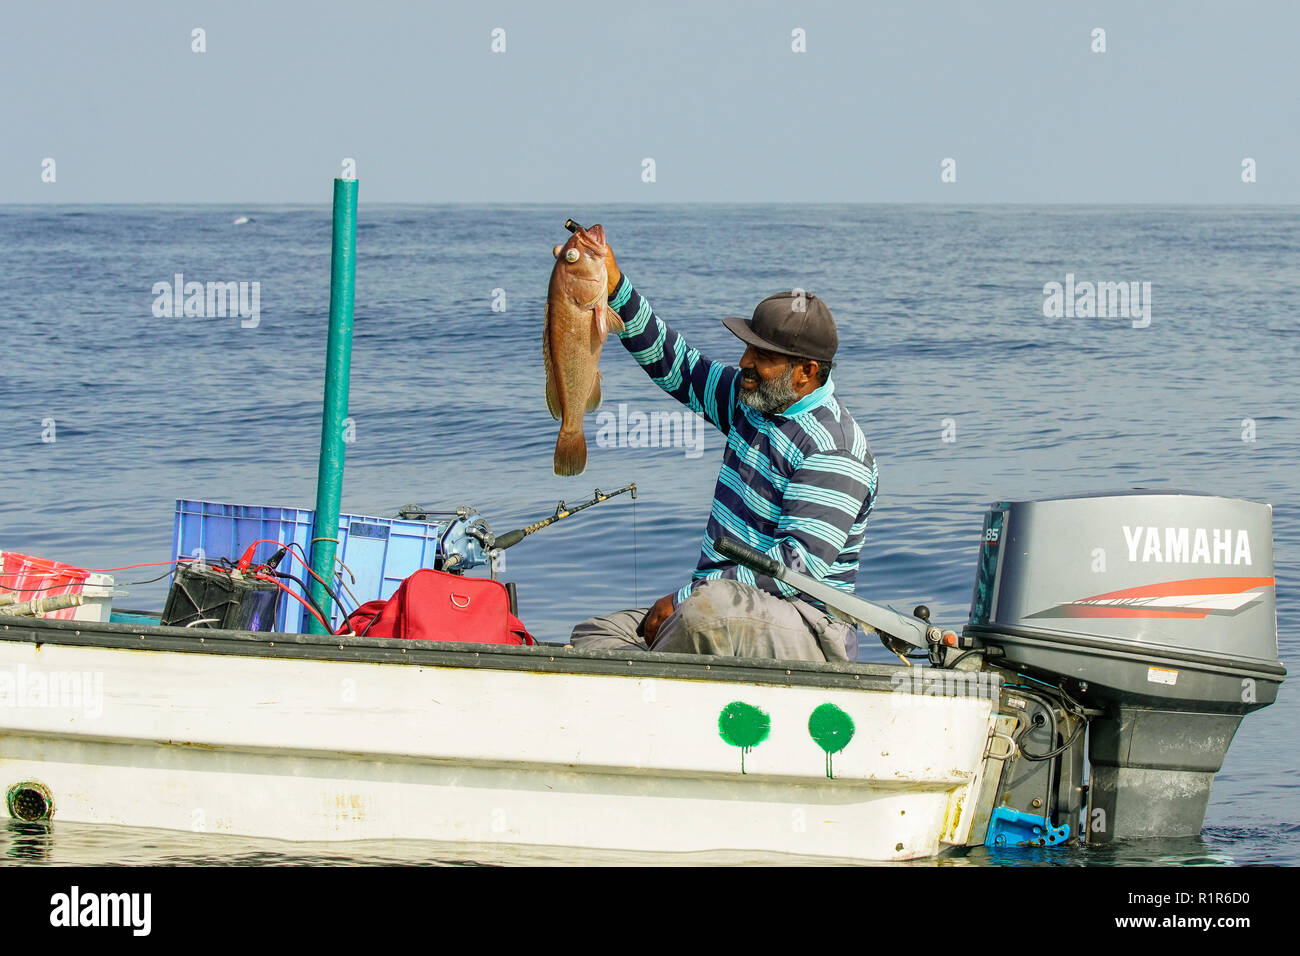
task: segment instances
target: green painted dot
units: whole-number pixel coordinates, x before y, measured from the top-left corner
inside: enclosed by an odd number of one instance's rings
[[[832,755],[843,750],[852,739],[855,729],[852,719],[845,711],[833,704],[827,703],[817,707],[810,716],[808,728],[811,737],[826,754],[826,769],[828,778],[833,776],[831,759]]]
[[[744,773],[744,756],[751,749],[767,739],[771,728],[771,720],[769,715],[758,707],[742,702],[736,701],[725,706],[720,713],[718,720],[719,732],[723,740],[730,745],[741,748],[741,772]]]
[[[718,722],[720,735],[730,745],[747,749],[755,746],[764,741],[769,735],[771,726],[770,716],[758,707],[738,701],[726,705],[720,713]]]

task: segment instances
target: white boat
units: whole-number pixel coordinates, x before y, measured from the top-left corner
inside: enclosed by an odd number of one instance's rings
[[[641,853],[758,852],[840,860],[889,861],[928,857],[983,843],[1052,845],[1199,833],[1213,780],[1242,715],[1272,702],[1286,670],[1277,662],[1269,508],[1250,502],[1199,495],[1135,493],[996,505],[988,512],[970,621],[959,635],[780,570],[777,574],[845,616],[926,650],[931,667],[790,662],[682,655],[169,627],[5,617],[0,625],[0,780],[11,816],[26,820],[171,829],[310,842],[396,839]],[[1250,568],[1187,573],[1118,560],[1094,581],[1063,572],[1084,543],[1118,544],[1143,516],[1155,529],[1232,528]],[[741,564],[766,560],[731,547]],[[1189,557],[1201,535],[1188,534]]]
[[[7,623],[0,632],[0,670],[24,686],[22,705],[0,709],[0,784],[26,789],[32,808],[47,800],[51,820],[207,832],[302,841],[401,839],[643,851],[748,850],[862,860],[908,860],[969,843],[981,789],[1000,767],[988,757],[996,722],[997,680],[920,687],[902,666],[808,664],[483,645],[159,628],[58,621]],[[824,741],[831,754],[809,732],[810,719],[820,709],[838,735]]]

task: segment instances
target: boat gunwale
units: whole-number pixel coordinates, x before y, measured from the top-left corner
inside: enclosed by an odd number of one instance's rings
[[[128,650],[140,650],[320,661],[476,668],[556,674],[607,675],[902,692],[924,696],[998,699],[1002,681],[997,673],[981,672],[979,681],[962,681],[959,687],[947,687],[953,674],[970,672],[886,664],[795,661],[654,652],[578,649],[546,644],[532,646],[443,642],[402,639],[167,627],[144,627],[122,623],[47,619],[15,619],[0,626],[0,642],[48,644]],[[902,690],[897,679],[901,673],[908,678]]]

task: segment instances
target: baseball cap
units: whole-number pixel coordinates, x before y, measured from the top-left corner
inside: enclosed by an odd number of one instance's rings
[[[752,318],[724,317],[723,324],[743,342],[768,351],[825,362],[832,361],[838,346],[838,334],[830,310],[819,297],[801,290],[788,290],[767,297],[756,306]]]

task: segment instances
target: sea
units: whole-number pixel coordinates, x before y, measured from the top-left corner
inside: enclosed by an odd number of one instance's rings
[[[617,496],[532,535],[507,553],[503,578],[517,583],[520,615],[539,640],[562,643],[578,620],[652,602],[687,581],[699,555],[724,437],[689,423],[613,338],[602,354],[604,406],[587,419],[588,471],[576,478],[551,473],[556,427],[544,404],[541,329],[553,245],[565,240],[564,220],[603,224],[622,269],[663,318],[705,355],[735,363],[744,349],[719,319],[749,313],[768,293],[800,287],[828,303],[840,329],[834,388],[869,437],[881,478],[856,584],[860,595],[904,609],[927,603],[935,621],[959,628],[969,610],[982,517],[990,502],[1131,489],[1179,489],[1272,503],[1280,659],[1293,670],[1300,645],[1300,511],[1296,498],[1300,435],[1300,208],[1220,206],[672,205],[378,205],[361,202],[358,214],[355,313],[343,511],[390,518],[408,503],[432,509],[476,508],[498,534],[635,481],[639,494]],[[177,499],[305,508],[314,507],[330,281],[331,209],[322,206],[0,206],[0,441],[0,547],[97,569],[118,567],[116,607],[160,609]],[[1096,849],[974,850],[941,865],[1296,865],[1300,860],[1299,702],[1289,681],[1273,705],[1246,717],[1218,774],[1201,836]],[[68,864],[498,863],[667,862],[649,858],[405,842],[309,845],[67,824],[0,824],[0,862]],[[161,289],[187,282],[243,283],[245,314],[175,316]],[[1052,286],[1128,282],[1143,306],[1127,314],[1065,314],[1053,305]],[[692,862],[760,863],[789,861],[737,854],[695,857]],[[639,420],[671,423],[653,444]],[[883,648],[863,645],[862,660],[893,661]]]

